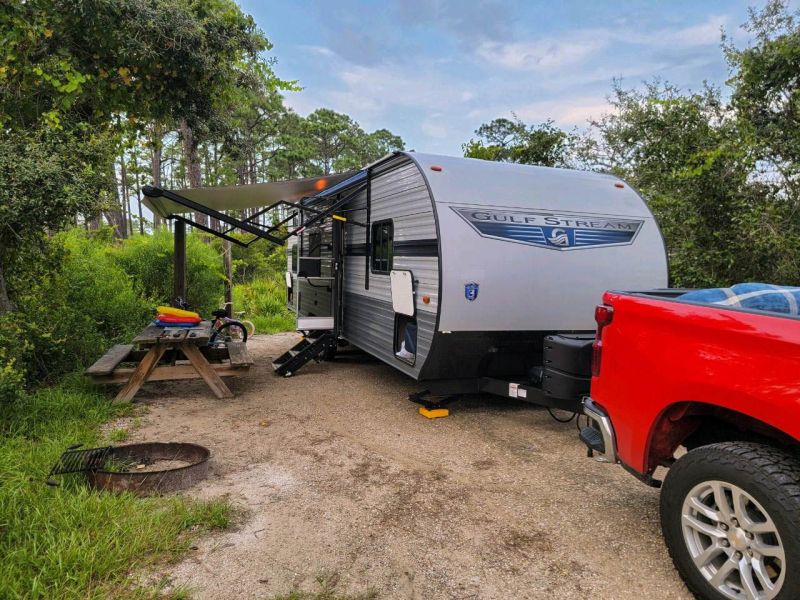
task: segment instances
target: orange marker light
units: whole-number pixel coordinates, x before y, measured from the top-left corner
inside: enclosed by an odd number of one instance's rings
[[[422,302],[427,305],[428,304],[430,303],[430,297],[426,295],[427,296],[422,296]]]
[[[314,186],[317,191],[319,191],[323,190],[326,186],[326,182],[324,179],[320,179],[315,182]]]
[[[433,171],[440,172],[443,170],[441,166],[435,165],[434,165],[429,168]]]
[[[625,187],[623,183],[619,182],[617,182],[613,185],[616,187],[621,189]]]

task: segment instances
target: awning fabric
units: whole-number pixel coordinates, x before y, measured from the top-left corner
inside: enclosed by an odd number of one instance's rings
[[[292,202],[306,197],[313,196],[338,184],[358,173],[351,171],[346,173],[301,179],[236,186],[191,188],[180,190],[172,190],[179,195],[217,211],[236,210],[264,207],[281,200]],[[143,201],[152,212],[164,218],[174,214],[184,214],[193,211],[164,197],[154,197],[144,196]]]

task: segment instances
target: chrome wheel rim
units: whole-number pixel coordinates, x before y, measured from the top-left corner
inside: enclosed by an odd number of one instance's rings
[[[706,481],[695,486],[685,497],[681,518],[683,537],[695,566],[709,583],[723,596],[735,600],[770,600],[779,594],[785,579],[786,566],[785,551],[776,525],[765,509],[748,492],[733,484],[720,481]]]

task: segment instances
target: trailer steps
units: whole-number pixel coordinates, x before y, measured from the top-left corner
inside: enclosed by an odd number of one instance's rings
[[[313,338],[306,337],[288,351],[277,358],[272,364],[273,368],[276,373],[285,377],[290,377],[306,364],[312,360],[320,361],[324,359],[326,354],[332,353],[337,348],[337,340],[335,335],[331,332],[324,332]]]

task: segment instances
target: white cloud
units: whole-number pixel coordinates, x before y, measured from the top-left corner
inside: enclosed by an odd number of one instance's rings
[[[321,56],[329,57],[334,56],[335,53],[329,48],[324,46],[308,45],[298,45],[297,47],[308,51],[311,53]]]
[[[580,98],[562,98],[536,102],[523,105],[513,110],[514,114],[524,121],[530,123],[540,123],[552,118],[558,126],[562,127],[585,126],[589,120],[598,118],[611,112],[612,108],[603,97],[588,96]]]
[[[726,27],[730,19],[726,16],[720,15],[712,15],[703,23],[671,31],[668,30],[655,33],[652,37],[652,42],[659,45],[676,45],[684,47],[692,46],[718,44],[721,38],[721,28]]]
[[[656,24],[645,27],[630,20],[624,24],[582,28],[525,39],[506,37],[474,37],[472,51],[423,57],[410,53],[401,58],[380,56],[378,64],[366,60],[354,61],[330,44],[302,46],[305,55],[323,74],[321,80],[307,84],[303,93],[287,94],[287,103],[302,115],[322,106],[352,115],[367,130],[385,126],[403,136],[411,148],[457,154],[459,145],[470,138],[478,125],[513,112],[526,123],[536,124],[552,118],[560,128],[585,127],[588,121],[612,111],[605,98],[613,78],[624,78],[626,85],[636,85],[657,75],[690,87],[699,74],[709,72],[711,63],[723,61],[717,49],[721,31],[734,17],[712,15],[696,23],[684,21],[679,25]]]
[[[476,51],[477,55],[489,63],[509,70],[530,71],[554,71],[586,62],[599,52],[615,43],[626,43],[657,49],[668,48],[678,50],[720,43],[721,29],[729,23],[728,16],[712,15],[699,24],[678,28],[664,28],[652,31],[638,32],[632,27],[579,29],[567,32],[557,38],[551,37],[507,43],[488,41],[479,44]]]
[[[430,116],[421,123],[420,128],[423,133],[431,138],[442,140],[448,139],[453,135],[447,119],[444,115],[436,113]]]
[[[477,49],[478,55],[486,61],[508,69],[517,70],[543,71],[557,69],[579,63],[606,45],[604,40],[585,38],[572,41],[564,41],[552,39],[545,39],[523,42],[502,43],[498,42],[482,42]]]
[[[457,81],[440,70],[410,69],[399,66],[383,65],[378,67],[355,66],[341,70],[337,75],[345,86],[344,90],[331,92],[332,97],[350,104],[354,103],[368,110],[378,110],[393,106],[400,106],[435,111],[439,111],[472,101],[474,95],[470,88],[474,88],[474,83]]]

